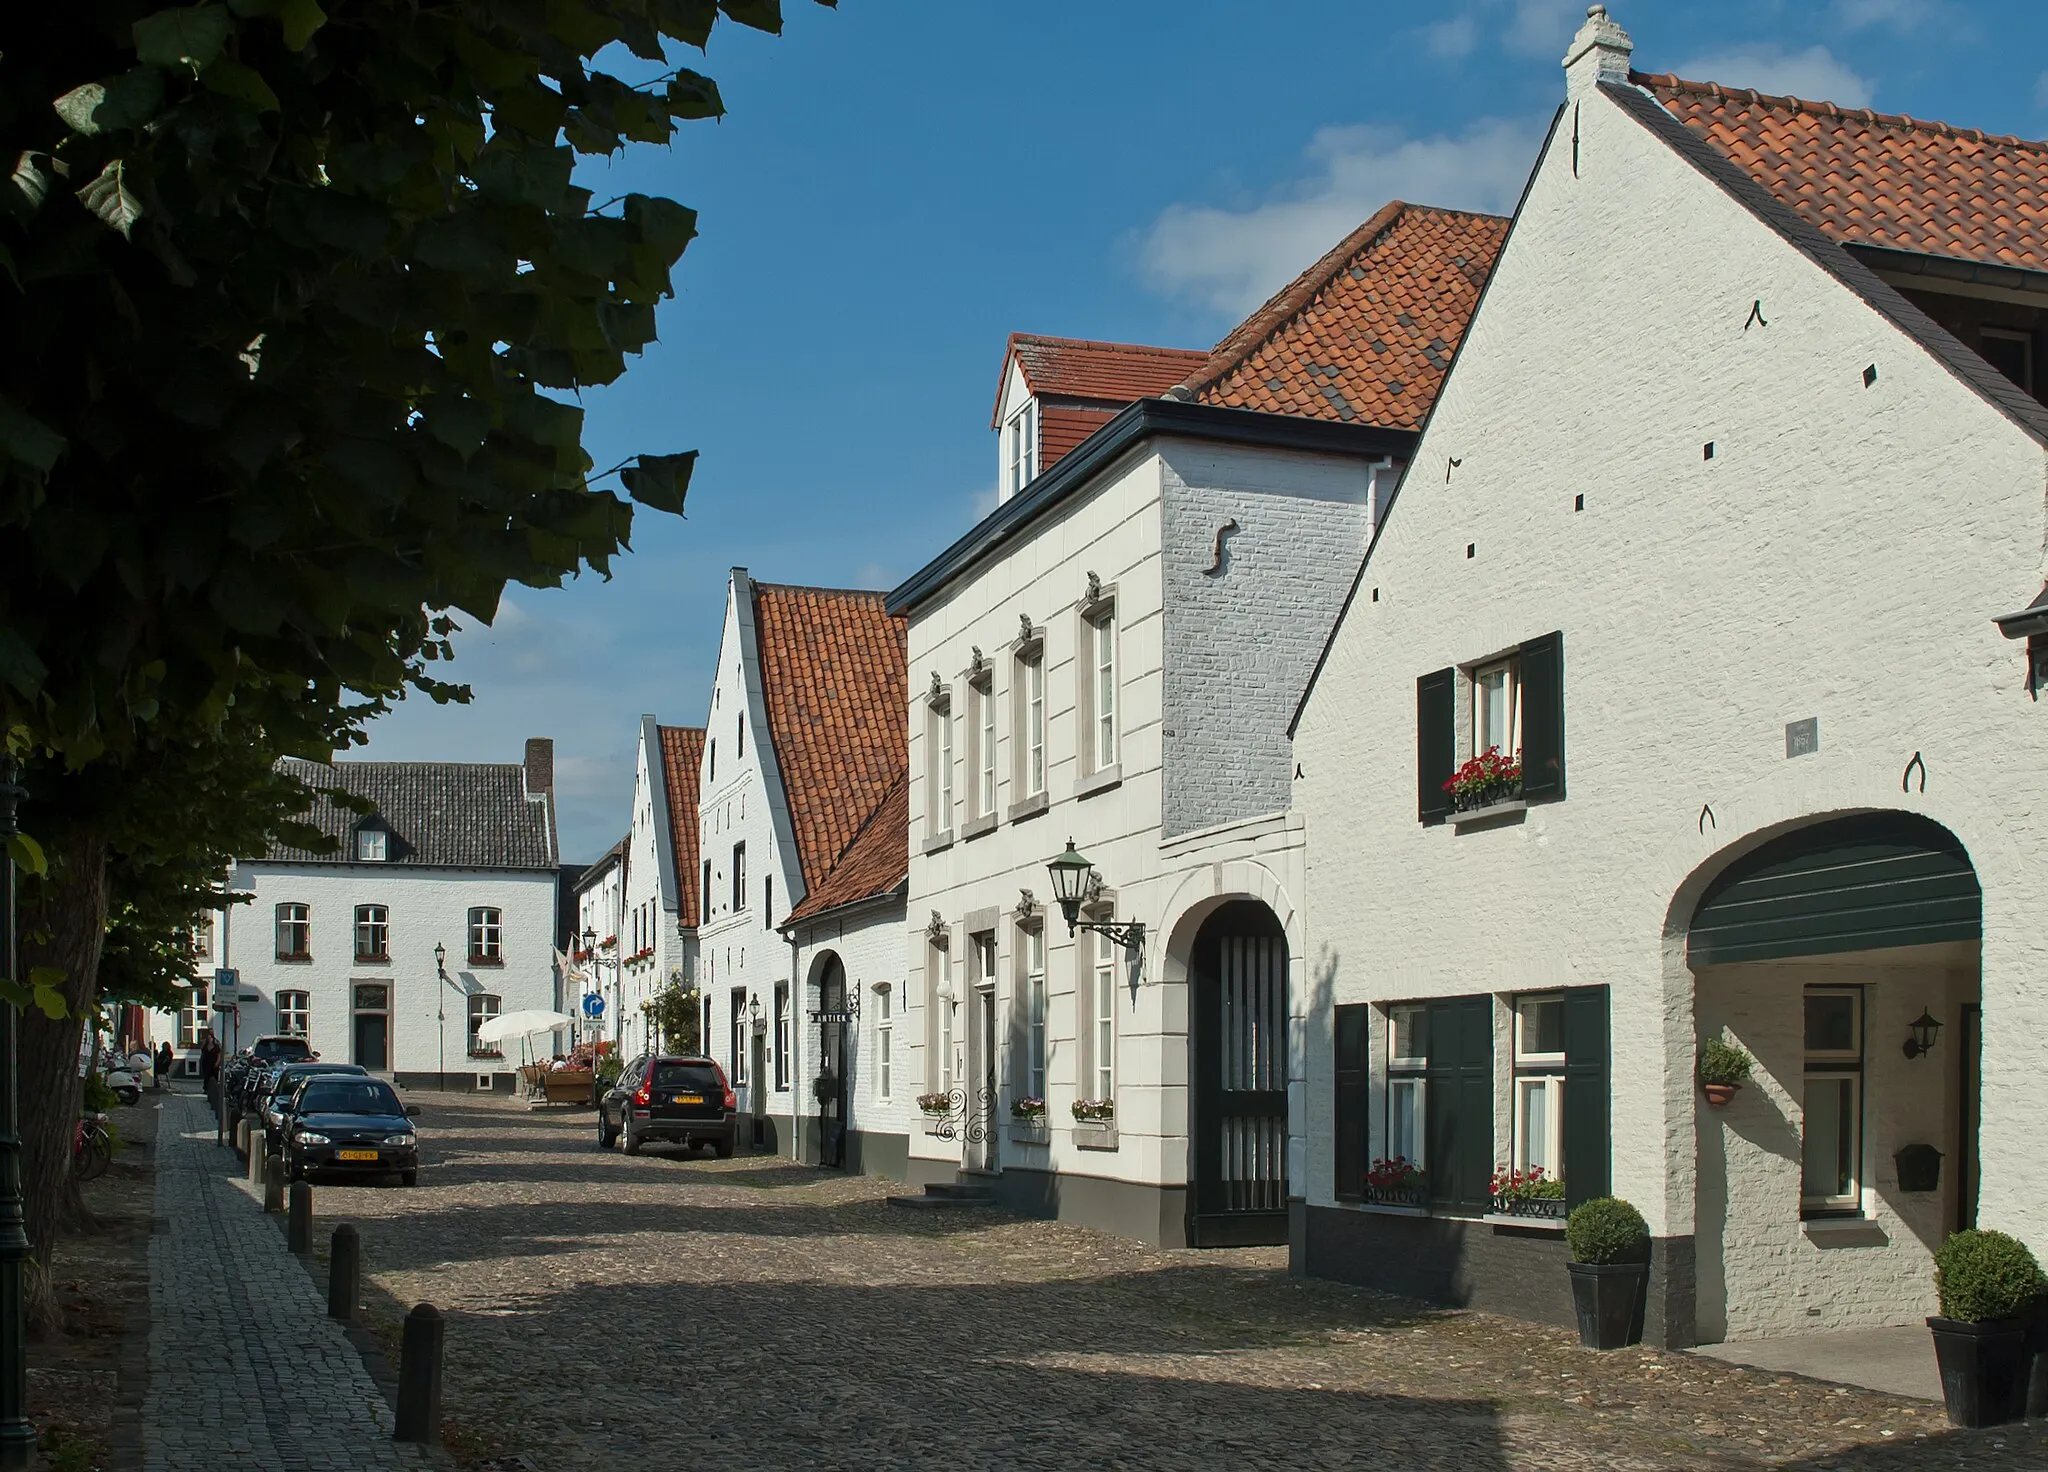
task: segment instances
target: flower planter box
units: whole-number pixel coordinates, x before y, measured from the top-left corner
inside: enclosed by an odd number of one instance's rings
[[[1077,1146],[1084,1149],[1109,1150],[1118,1148],[1119,1138],[1114,1120],[1076,1120],[1074,1130],[1074,1138]]]
[[[1013,1142],[1029,1144],[1047,1144],[1050,1139],[1050,1126],[1044,1117],[1026,1118],[1013,1116],[1009,1122],[1008,1129],[1009,1137]]]
[[[1382,1186],[1366,1185],[1364,1198],[1367,1203],[1376,1205],[1426,1209],[1429,1203],[1426,1188],[1411,1186]]]
[[[1486,804],[1452,812],[1449,822],[1456,828],[1521,813],[1527,809],[1527,803],[1519,797],[1502,799]]]
[[[2017,1420],[2025,1413],[2030,1376],[2027,1349],[2030,1325],[2026,1318],[1972,1322],[1929,1316],[1926,1321],[1932,1334],[1947,1412],[1953,1425],[1964,1428],[1994,1426]]]
[[[1492,1199],[1491,1210],[1493,1215],[1517,1218],[1527,1218],[1548,1221],[1564,1221],[1568,1215],[1567,1204],[1563,1198],[1514,1198],[1496,1196]]]
[[[1591,1264],[1571,1263],[1567,1265],[1571,1278],[1576,1322],[1582,1346],[1599,1350],[1619,1349],[1639,1343],[1643,1332],[1648,1270],[1648,1263]]]

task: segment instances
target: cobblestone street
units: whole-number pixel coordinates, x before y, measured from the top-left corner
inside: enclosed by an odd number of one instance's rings
[[[466,1462],[556,1471],[674,1466],[1225,1467],[1661,1468],[1778,1466],[1853,1469],[2048,1465],[2048,1426],[1954,1433],[1938,1407],[1652,1351],[1587,1354],[1569,1333],[1288,1279],[1281,1249],[1163,1253],[1077,1229],[971,1211],[911,1213],[883,1205],[890,1186],[757,1157],[720,1162],[651,1150],[637,1159],[595,1149],[591,1113],[423,1094],[421,1129],[431,1151],[418,1188],[317,1187],[321,1237],[341,1219],[362,1225],[375,1314],[388,1338],[406,1306],[425,1299],[449,1312],[447,1407],[450,1450]],[[254,1203],[229,1202],[259,1237]]]

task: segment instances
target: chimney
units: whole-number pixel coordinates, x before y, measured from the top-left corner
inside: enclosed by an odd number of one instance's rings
[[[526,793],[529,798],[535,798],[552,791],[554,774],[553,743],[551,738],[529,738],[525,744],[524,768]]]
[[[1628,34],[1608,16],[1606,4],[1595,3],[1588,7],[1586,21],[1572,40],[1562,62],[1567,76],[1567,100],[1577,100],[1592,92],[1602,81],[1627,85],[1633,43]]]

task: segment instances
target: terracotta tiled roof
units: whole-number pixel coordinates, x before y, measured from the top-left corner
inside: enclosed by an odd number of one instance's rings
[[[699,837],[699,771],[706,735],[704,728],[657,727],[668,803],[668,817],[677,872],[675,878],[678,891],[678,923],[684,930],[695,929],[700,918]]]
[[[1426,416],[1507,233],[1508,219],[1395,202],[1381,209],[1226,337],[1187,383],[1196,402],[1395,428],[1416,428]]]
[[[990,427],[999,427],[1003,393],[1013,359],[1021,364],[1026,383],[1034,395],[1087,399],[1122,405],[1167,391],[1200,365],[1208,356],[1200,351],[1012,333],[1006,350]]]
[[[1040,409],[1038,473],[1048,469],[1115,416],[1116,410],[1053,406]]]
[[[909,854],[908,774],[900,774],[878,807],[821,881],[791,913],[784,924],[799,922],[841,907],[892,894],[907,882]]]
[[[1871,246],[2037,270],[2048,270],[2048,144],[1892,115],[1658,75],[1631,73],[1674,117],[1754,177],[1813,226],[1838,243]]]
[[[880,592],[823,589],[754,583],[753,596],[767,718],[789,808],[806,896],[822,884],[831,868],[907,767],[906,620],[886,614]]]

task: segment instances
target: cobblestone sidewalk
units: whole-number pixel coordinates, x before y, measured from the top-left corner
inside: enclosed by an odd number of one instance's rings
[[[208,1472],[244,1468],[275,1472],[431,1467],[416,1449],[393,1443],[391,1411],[339,1326],[325,1317],[325,1301],[311,1277],[287,1252],[283,1235],[239,1179],[234,1152],[216,1147],[213,1118],[200,1097],[167,1096],[159,1126],[155,1216],[169,1228],[151,1237],[149,1376],[143,1410],[144,1472]]]

